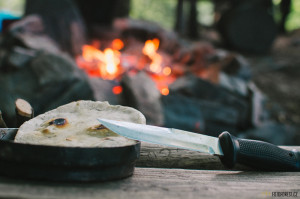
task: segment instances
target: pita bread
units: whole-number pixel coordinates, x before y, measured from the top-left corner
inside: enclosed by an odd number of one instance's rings
[[[116,106],[111,105],[107,102],[81,101],[77,101],[59,107],[55,109],[40,115],[24,123],[19,129],[15,138],[15,142],[21,143],[45,145],[80,147],[118,147],[136,144],[136,141],[120,136],[101,125],[97,118],[100,118],[116,120],[132,122],[141,124],[145,124],[146,120],[143,114],[133,108],[116,105]]]

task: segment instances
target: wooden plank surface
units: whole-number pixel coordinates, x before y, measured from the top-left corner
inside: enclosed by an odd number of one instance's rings
[[[138,168],[136,168],[134,175],[128,178],[116,181],[97,183],[60,183],[17,180],[0,177],[0,198],[4,198],[57,199],[97,198],[110,199],[152,199],[201,198],[272,198],[272,192],[289,192],[296,193],[300,198],[300,179],[299,172],[257,172],[249,171],[245,172],[233,171],[186,170],[180,169]]]
[[[169,147],[142,142],[141,149],[140,157],[136,165],[142,167],[167,168],[177,168],[192,169],[215,170],[224,170],[228,169],[224,167],[218,157],[203,153],[188,150]],[[233,170],[252,170],[249,168],[241,165],[237,165]],[[300,152],[300,146],[284,146],[281,148],[290,149],[296,149]]]

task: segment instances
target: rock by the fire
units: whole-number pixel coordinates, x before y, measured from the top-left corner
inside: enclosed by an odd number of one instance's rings
[[[145,116],[147,120],[147,123],[160,126],[163,125],[163,110],[160,98],[162,97],[154,82],[145,72],[140,72],[134,75],[125,74],[122,79],[121,84],[123,88],[123,96],[124,104],[135,108],[141,111]]]
[[[9,127],[15,127],[16,125],[14,101],[18,98],[22,98],[31,103],[37,115],[58,106],[75,100],[86,99],[94,99],[93,92],[88,82],[87,77],[77,66],[71,58],[66,55],[53,54],[45,51],[36,51],[36,56],[31,58],[30,62],[24,61],[17,62],[18,68],[4,61],[2,62],[0,67],[1,71],[0,82],[0,109],[3,113],[3,116]],[[13,52],[7,52],[7,56],[11,59],[15,56],[20,56]],[[19,65],[21,63],[25,64],[23,66]]]

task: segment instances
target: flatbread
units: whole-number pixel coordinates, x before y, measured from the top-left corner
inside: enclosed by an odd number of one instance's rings
[[[77,101],[59,107],[55,109],[40,115],[24,123],[19,129],[15,138],[15,142],[22,143],[44,145],[80,147],[118,147],[136,144],[136,141],[120,136],[101,125],[97,118],[109,119],[114,120],[124,121],[142,124],[146,124],[146,120],[143,114],[133,108],[116,105],[116,106],[111,105],[107,102],[83,101]]]

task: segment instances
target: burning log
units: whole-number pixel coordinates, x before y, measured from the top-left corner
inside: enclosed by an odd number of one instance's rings
[[[4,120],[3,121],[2,112],[0,109],[0,128],[7,128],[7,126]]]
[[[34,111],[31,105],[26,101],[22,99],[17,99],[15,102],[15,108],[17,123],[17,127],[19,127],[25,122],[29,120],[34,117]]]
[[[172,54],[179,50],[180,46],[180,41],[178,37],[174,32],[168,31],[159,26],[155,23],[152,23],[148,21],[143,21],[130,19],[126,19],[122,18],[124,19],[116,19],[114,22],[114,28],[120,32],[121,37],[125,42],[127,45],[131,45],[132,43],[141,42],[145,43],[144,42],[150,39],[159,38],[160,42],[159,48],[164,51],[170,54]]]

